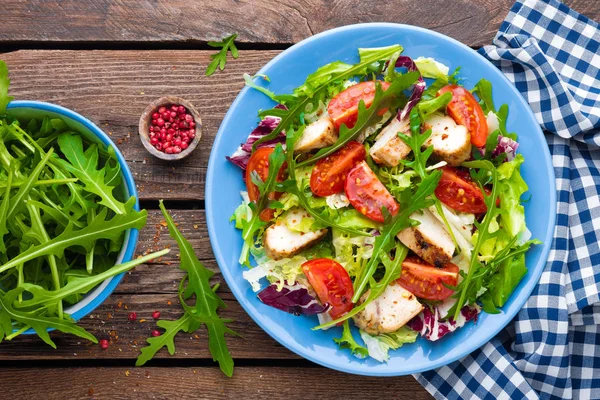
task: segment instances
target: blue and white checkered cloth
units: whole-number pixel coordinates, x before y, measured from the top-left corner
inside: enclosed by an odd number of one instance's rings
[[[540,280],[531,297],[509,326],[487,344],[463,359],[436,370],[416,375],[417,380],[436,398],[464,399],[600,399],[600,153],[600,25],[555,0],[518,0],[503,23],[491,46],[486,46],[479,51],[500,69],[515,85],[529,103],[546,134],[557,179],[558,219],[549,259]]]

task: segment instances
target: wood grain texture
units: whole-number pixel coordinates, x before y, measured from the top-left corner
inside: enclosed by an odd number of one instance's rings
[[[254,73],[280,51],[241,51],[239,59],[230,61],[225,70],[210,77],[203,76],[211,52],[207,51],[19,51],[0,55],[8,65],[11,75],[11,94],[18,99],[37,100],[55,103],[71,109],[90,119],[111,136],[128,162],[137,184],[141,200],[160,199],[203,200],[206,169],[212,143],[221,122],[230,105],[244,85],[242,77],[243,73]],[[169,162],[155,158],[144,148],[137,133],[140,115],[149,103],[164,95],[174,95],[186,99],[197,107],[203,122],[203,134],[198,148],[185,159],[177,162]],[[254,127],[248,126],[248,134]]]
[[[45,400],[64,399],[67,392],[70,399],[232,399],[279,399],[294,400],[317,399],[367,399],[373,397],[373,390],[376,389],[378,398],[422,400],[432,398],[411,376],[388,378],[357,377],[322,368],[242,367],[236,369],[232,378],[225,378],[217,368],[205,367],[193,368],[86,368],[28,369],[0,368],[0,377],[3,398],[12,399],[38,398],[42,392]]]
[[[77,0],[3,0],[0,4],[0,43],[17,43],[39,41],[66,42],[101,42],[109,45],[115,42],[162,42],[191,43],[218,39],[233,33],[239,33],[240,42],[253,43],[291,44],[325,30],[344,25],[367,22],[393,22],[422,26],[453,37],[470,46],[478,47],[490,42],[515,0],[383,0],[375,2],[356,0],[293,0],[282,2],[275,0],[96,0],[83,1]],[[565,3],[593,19],[598,19],[600,12],[595,1],[577,0],[566,0]]]

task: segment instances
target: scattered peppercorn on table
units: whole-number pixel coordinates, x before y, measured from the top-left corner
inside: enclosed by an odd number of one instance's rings
[[[135,361],[147,337],[156,336],[156,319],[174,320],[181,315],[177,292],[182,275],[176,251],[128,273],[108,301],[79,323],[100,340],[97,345],[72,336],[51,333],[58,350],[53,350],[35,336],[23,336],[0,344],[0,398],[32,398],[42,394],[48,400],[67,398],[287,398],[368,398],[376,386],[379,397],[422,399],[432,398],[412,377],[380,378],[350,376],[311,364],[275,342],[249,318],[223,282],[209,243],[204,207],[204,182],[212,143],[224,115],[243,86],[242,73],[255,73],[269,60],[294,43],[319,32],[350,23],[383,21],[413,24],[441,32],[475,48],[488,44],[514,1],[479,2],[475,0],[440,2],[431,0],[381,1],[376,4],[350,0],[333,4],[325,0],[306,0],[287,5],[274,0],[239,2],[220,0],[165,1],[158,6],[143,2],[113,2],[109,0],[45,2],[26,0],[5,0],[0,3],[0,59],[5,60],[11,73],[11,94],[17,98],[51,102],[70,108],[89,118],[111,136],[124,155],[135,178],[142,208],[148,209],[148,224],[140,233],[136,255],[142,255],[167,247],[177,249],[157,204],[162,198],[202,262],[216,273],[212,283],[221,282],[219,293],[229,307],[220,314],[235,321],[229,326],[244,337],[228,337],[228,345],[236,364],[233,379],[224,376],[209,354],[205,329],[191,335],[180,334],[175,341],[177,352],[172,357],[164,349],[143,367],[135,368]],[[168,162],[149,155],[138,137],[138,121],[143,110],[158,97],[177,95],[193,103],[202,118],[202,136],[196,150],[183,160]],[[229,57],[225,70],[204,76],[214,51],[206,43],[235,33],[239,52],[237,60]],[[564,1],[591,18],[600,19],[600,2]]]

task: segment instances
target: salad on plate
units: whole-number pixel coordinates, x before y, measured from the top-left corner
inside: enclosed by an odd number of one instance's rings
[[[246,141],[227,159],[242,169],[247,190],[241,193],[242,201],[230,219],[241,232],[244,245],[239,259],[244,276],[263,303],[292,314],[315,316],[315,329],[341,328],[341,337],[334,341],[360,359],[369,356],[384,363],[389,357],[388,351],[417,340],[418,335],[433,342],[476,319],[480,312],[498,313],[526,272],[525,254],[531,245],[541,243],[529,237],[521,196],[529,189],[519,173],[524,157],[517,153],[517,135],[506,131],[507,105],[495,108],[491,84],[483,78],[471,88],[462,85],[458,69],[450,73],[449,67],[432,58],[404,56],[400,44],[382,48],[358,48],[359,61],[354,65],[338,61],[320,67],[290,94],[276,94],[256,82],[269,79],[265,75],[244,76],[247,85],[271,98],[277,106],[258,112],[260,121]],[[352,323],[359,330],[360,340],[351,328]]]

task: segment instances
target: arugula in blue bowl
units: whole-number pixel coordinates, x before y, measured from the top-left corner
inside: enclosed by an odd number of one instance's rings
[[[50,346],[56,347],[48,332],[54,329],[97,342],[93,335],[76,325],[76,321],[88,314],[110,295],[125,272],[138,265],[165,254],[166,250],[132,260],[139,230],[146,224],[147,212],[139,209],[134,181],[125,160],[107,136],[89,120],[65,108],[47,103],[14,100],[8,94],[9,80],[6,64],[0,60],[0,340],[10,340],[24,333],[35,333]]]

